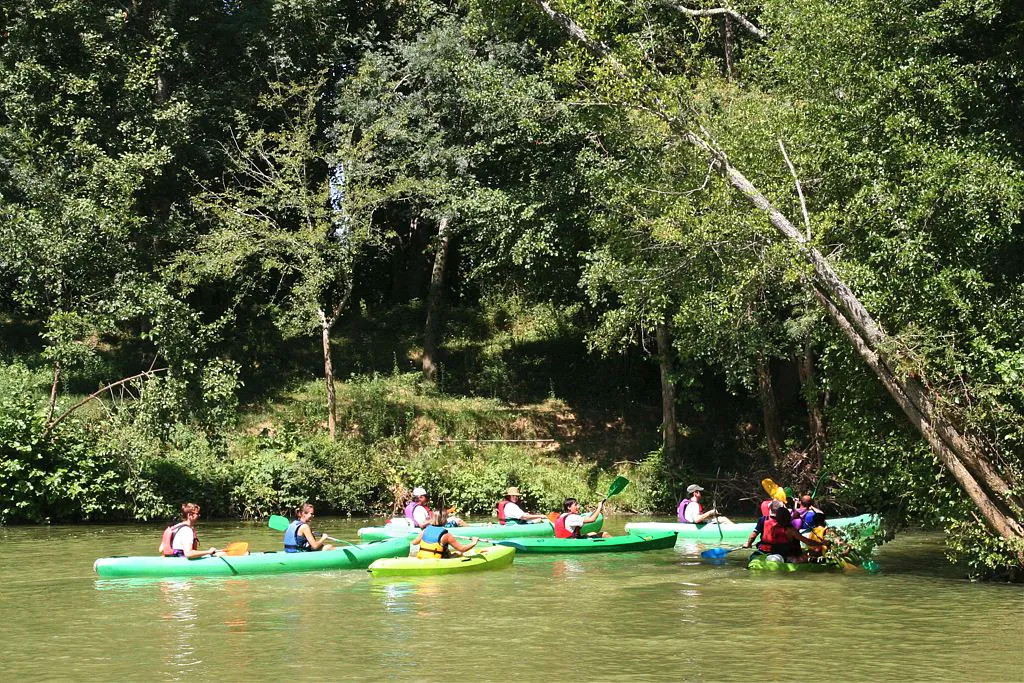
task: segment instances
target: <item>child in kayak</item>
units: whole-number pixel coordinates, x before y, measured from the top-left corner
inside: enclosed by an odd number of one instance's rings
[[[802,536],[793,526],[791,512],[779,501],[773,501],[770,516],[761,518],[743,546],[747,549],[751,547],[755,538],[760,535],[761,539],[757,546],[758,551],[766,555],[768,561],[778,562],[802,563],[808,561],[808,556],[802,552],[801,544],[817,549],[822,548],[822,543],[815,539]]]
[[[584,525],[595,522],[603,511],[603,499],[598,505],[595,511],[584,517],[580,512],[579,502],[574,498],[566,498],[563,504],[563,513],[554,521],[555,537],[560,538],[611,537],[608,532],[590,532],[584,536],[582,532]]]
[[[166,557],[184,557],[188,559],[197,559],[208,555],[213,556],[217,553],[217,549],[212,547],[206,550],[199,550],[199,540],[194,526],[200,515],[200,506],[191,502],[186,502],[180,507],[183,521],[167,527],[164,531],[159,548],[159,552]]]
[[[452,548],[462,554],[473,548],[480,540],[476,537],[471,538],[470,543],[463,545],[455,536],[450,533],[445,525],[447,521],[447,513],[442,509],[431,512],[429,523],[410,544],[419,546],[416,556],[419,559],[439,559],[450,557]]]
[[[291,522],[284,533],[284,549],[286,553],[332,550],[333,546],[325,543],[324,534],[318,541],[314,536],[309,523],[314,515],[314,507],[308,503],[304,503],[296,511],[296,519]]]

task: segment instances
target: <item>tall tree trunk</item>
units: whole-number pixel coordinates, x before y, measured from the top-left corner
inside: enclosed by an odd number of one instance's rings
[[[324,376],[327,394],[327,404],[329,436],[332,441],[336,439],[337,420],[336,405],[336,395],[331,350],[331,331],[334,320],[329,320],[324,310],[320,307],[318,314],[320,319],[324,365]]]
[[[441,311],[443,302],[444,280],[450,238],[449,231],[449,217],[443,217],[439,224],[438,231],[437,248],[432,271],[428,298],[427,315],[424,339],[424,347],[422,359],[422,371],[425,378],[432,381],[437,377],[436,357],[439,341]]]
[[[888,354],[899,354],[899,350],[848,287],[839,277],[828,261],[796,228],[729,160],[725,152],[709,141],[705,131],[693,132],[686,121],[670,113],[658,95],[647,88],[641,88],[645,108],[661,118],[683,139],[706,154],[714,170],[758,208],[766,213],[769,221],[785,238],[795,244],[800,254],[813,268],[816,277],[808,284],[833,321],[849,339],[858,353],[875,373],[926,440],[938,458],[980,510],[992,530],[1004,538],[1015,541],[1024,538],[1024,529],[1015,517],[1024,509],[1024,501],[1013,490],[1014,482],[1010,473],[1000,473],[975,440],[962,434],[954,423],[936,410],[936,405],[943,403],[942,396],[915,377],[900,378],[892,368],[899,366]],[[593,40],[568,16],[553,9],[547,0],[533,0],[546,15],[565,29],[572,39],[580,41],[592,54],[605,60],[620,77],[629,79],[630,73],[611,53],[610,48],[602,42]],[[1018,553],[1018,560],[1024,565],[1024,553]]]
[[[46,420],[46,424],[49,424],[52,418],[55,408],[57,398],[60,374],[60,363],[58,359],[54,364],[53,376],[50,395],[47,412]]]
[[[672,360],[674,352],[666,323],[661,323],[656,328],[656,336],[659,359],[663,419],[662,424],[663,452],[670,462],[681,463],[680,443],[676,410],[676,400],[677,394],[672,371]]]
[[[808,452],[812,459],[815,471],[820,471],[823,465],[823,456],[826,440],[823,397],[817,386],[816,375],[814,367],[815,359],[811,343],[807,342],[802,356],[797,359],[798,370],[803,394],[807,406],[808,418]]]
[[[764,355],[759,355],[756,362],[756,369],[760,399],[763,416],[763,423],[768,450],[773,464],[779,466],[783,458],[783,447],[782,428],[773,386],[769,361]]]
[[[725,77],[731,80],[734,76],[733,53],[733,36],[732,17],[725,13],[723,22],[722,31],[724,55]]]

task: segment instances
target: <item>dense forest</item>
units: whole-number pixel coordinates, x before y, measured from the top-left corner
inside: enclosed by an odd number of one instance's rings
[[[7,0],[0,16],[0,523],[164,518],[186,497],[218,516],[261,517],[307,499],[335,513],[386,513],[409,486],[425,484],[467,513],[488,514],[502,488],[518,484],[534,507],[552,507],[566,494],[593,500],[609,478],[625,471],[637,483],[618,505],[637,512],[668,512],[689,480],[700,476],[730,508],[752,516],[758,481],[769,474],[841,508],[882,512],[894,524],[921,523],[946,529],[950,556],[974,575],[1005,576],[1024,567],[1024,229],[1024,5],[1014,0],[740,0],[491,0],[153,0]]]

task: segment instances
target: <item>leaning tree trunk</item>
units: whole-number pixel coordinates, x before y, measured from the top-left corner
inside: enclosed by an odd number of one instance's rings
[[[656,326],[656,336],[659,359],[663,419],[662,424],[663,452],[669,461],[675,463],[681,463],[680,443],[676,410],[676,389],[672,369],[672,358],[673,350],[667,326],[663,323]]]
[[[442,217],[438,229],[438,242],[431,277],[428,299],[427,314],[422,361],[422,371],[425,379],[434,380],[437,374],[436,357],[439,344],[441,310],[443,302],[444,280],[450,238],[449,231],[449,217]]]
[[[770,363],[765,356],[759,355],[756,361],[756,371],[763,418],[763,423],[767,445],[773,465],[777,468],[781,465],[783,457],[783,443],[781,422],[771,376]]]
[[[1015,517],[1024,509],[1024,502],[1013,490],[1013,474],[1000,472],[974,439],[961,433],[955,424],[936,409],[943,396],[914,377],[901,377],[892,369],[898,365],[888,354],[898,352],[884,331],[834,270],[829,262],[795,227],[729,160],[723,150],[709,140],[706,131],[694,132],[686,122],[671,114],[658,95],[645,87],[641,87],[642,106],[666,122],[682,139],[706,154],[713,169],[758,208],[766,213],[769,221],[784,237],[796,246],[800,254],[813,268],[815,276],[808,285],[839,329],[848,337],[857,352],[879,378],[915,426],[925,438],[938,458],[976,505],[993,531],[1012,542],[1024,538],[1024,529]],[[547,0],[533,0],[546,15],[565,29],[571,38],[582,43],[590,53],[606,61],[621,78],[630,78],[630,72],[612,55],[609,46],[592,39],[568,16],[553,9]],[[1024,553],[1018,553],[1018,560],[1024,565]]]

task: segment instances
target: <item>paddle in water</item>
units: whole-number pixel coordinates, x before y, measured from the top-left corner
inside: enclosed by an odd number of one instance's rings
[[[732,552],[739,550],[744,549],[744,545],[739,547],[729,548],[712,548],[701,552],[701,557],[708,559],[720,559]]]
[[[286,531],[290,523],[289,518],[279,515],[271,515],[268,521],[268,527],[274,530],[283,532]],[[323,533],[321,537],[335,542],[353,546],[357,545],[356,544],[329,536]]]

